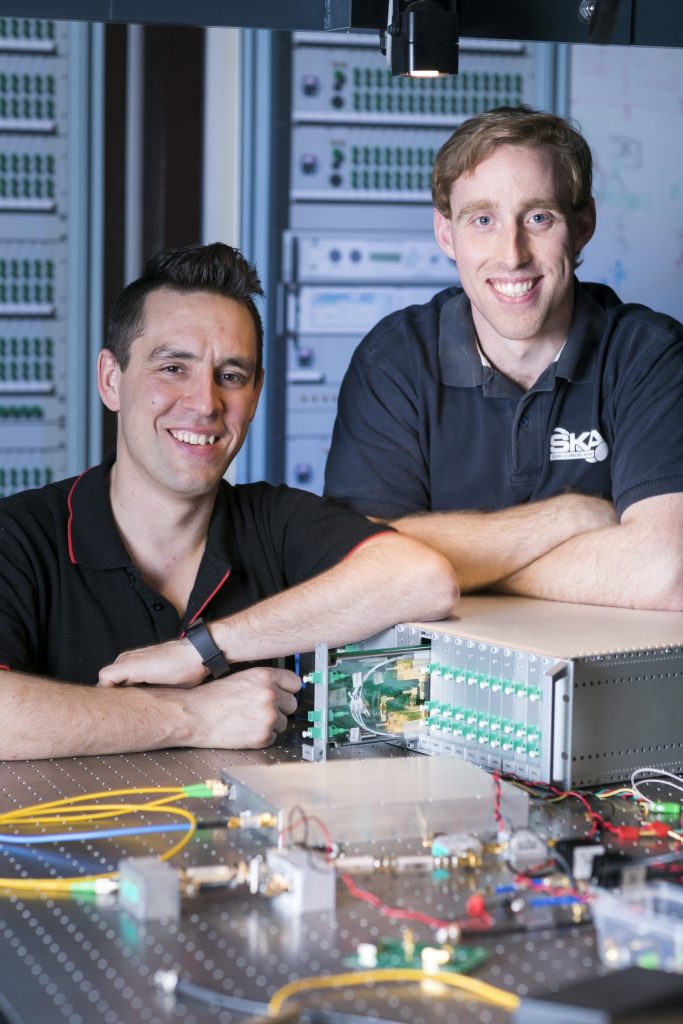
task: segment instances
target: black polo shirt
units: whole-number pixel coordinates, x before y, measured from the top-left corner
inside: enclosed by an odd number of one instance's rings
[[[336,564],[362,541],[383,530],[358,515],[336,507],[307,492],[260,483],[234,487],[222,481],[209,529],[205,550],[183,621],[171,603],[147,586],[128,555],[114,523],[108,494],[109,472],[114,457],[80,476],[0,500],[0,666],[73,682],[96,683],[100,668],[112,662],[121,651],[176,638],[199,613],[210,619],[224,617],[312,577]]]
[[[424,305],[408,307],[383,319],[357,348],[343,383],[326,474],[325,494],[358,511],[387,518],[428,510],[501,509],[571,491],[612,499],[620,516],[630,504],[651,496],[683,490],[683,326],[675,320],[638,305],[623,305],[609,287],[576,283],[575,311],[567,341],[559,357],[526,392],[492,367],[481,364],[468,298],[460,288],[448,288]]]

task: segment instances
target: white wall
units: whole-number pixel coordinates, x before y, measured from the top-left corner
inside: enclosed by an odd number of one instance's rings
[[[570,116],[578,121],[593,150],[595,161],[594,189],[598,208],[597,234],[585,251],[579,275],[583,280],[596,280],[610,284],[624,301],[638,301],[683,320],[683,49],[621,47],[572,46],[571,51]]]

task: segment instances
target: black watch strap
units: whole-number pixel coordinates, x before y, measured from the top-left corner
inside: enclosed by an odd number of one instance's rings
[[[215,679],[230,673],[230,667],[222,652],[216,645],[211,636],[204,620],[200,617],[190,624],[185,634],[199,654],[203,663]]]

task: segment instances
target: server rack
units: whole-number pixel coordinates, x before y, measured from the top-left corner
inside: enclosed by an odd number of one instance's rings
[[[99,348],[101,309],[100,181],[102,172],[98,134],[103,128],[100,113],[102,28],[62,23],[48,19],[0,18],[0,497],[80,471],[100,454],[99,404],[93,382],[93,353]]]

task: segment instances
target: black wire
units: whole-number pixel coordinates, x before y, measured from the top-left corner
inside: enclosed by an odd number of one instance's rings
[[[212,1003],[226,1009],[252,1015],[257,1013],[262,1014],[267,1012],[268,1007],[267,1003],[227,995],[191,981],[179,979],[175,989],[176,996],[185,996],[200,1002]]]
[[[286,832],[289,832],[302,825],[304,830],[303,838],[296,845],[308,846],[309,826],[309,820],[304,808],[301,804],[295,804],[290,809],[287,817]],[[292,820],[296,812],[299,816],[299,820],[292,824]]]
[[[26,1022],[19,1016],[17,1012],[12,1006],[6,996],[0,990],[0,1024],[26,1024]]]

